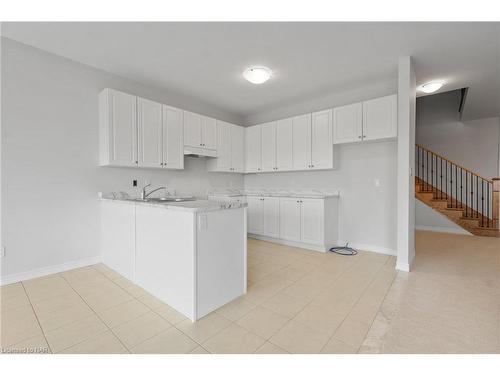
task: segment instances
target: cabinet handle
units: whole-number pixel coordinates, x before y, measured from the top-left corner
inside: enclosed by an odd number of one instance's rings
[[[363,135],[363,138],[366,138],[366,135]]]
[[[359,139],[363,138],[361,137],[363,136],[358,136]]]

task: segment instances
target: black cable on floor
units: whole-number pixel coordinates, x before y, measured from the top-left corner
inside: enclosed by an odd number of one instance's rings
[[[348,247],[348,242],[343,246],[333,247],[329,249],[329,251],[340,255],[351,256],[358,254],[356,253],[358,252],[354,249],[350,247]]]

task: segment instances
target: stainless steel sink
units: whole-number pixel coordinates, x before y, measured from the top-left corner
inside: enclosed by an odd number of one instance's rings
[[[178,202],[193,201],[197,199],[194,197],[149,197],[144,199],[138,198],[132,200],[136,201],[145,202],[166,203]]]

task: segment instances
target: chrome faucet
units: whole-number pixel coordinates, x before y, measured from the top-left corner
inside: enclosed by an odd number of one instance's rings
[[[154,189],[148,192],[146,192],[146,188],[149,186],[151,186],[151,184],[148,184],[144,186],[141,191],[141,199],[144,200],[153,193],[162,189],[165,189],[166,191],[166,187],[164,186]]]

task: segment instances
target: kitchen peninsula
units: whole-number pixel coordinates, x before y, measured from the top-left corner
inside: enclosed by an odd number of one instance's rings
[[[247,278],[246,271],[247,248],[246,241],[246,203],[225,203],[201,200],[177,202],[142,201],[138,199],[123,199],[101,198],[101,243],[103,263],[152,294],[193,321],[195,321],[234,299],[246,293]]]

